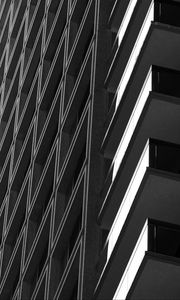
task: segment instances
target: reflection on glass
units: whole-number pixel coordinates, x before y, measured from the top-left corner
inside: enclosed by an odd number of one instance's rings
[[[122,202],[112,226],[108,236],[108,246],[107,261],[108,261],[110,257],[123,226],[131,207],[142,180],[144,176],[146,169],[149,165],[149,140],[148,140],[145,147],[137,166],[134,173]]]
[[[148,97],[149,93],[152,89],[152,74],[151,67],[147,75],[137,101],[130,118],[125,130],[123,136],[121,140],[114,159],[114,165],[113,170],[112,181],[113,181],[116,175],[123,158],[128,146],[138,121],[143,109]]]
[[[146,219],[146,221],[140,235],[133,252],[130,258],[126,268],[120,282],[113,298],[113,300],[116,300],[125,299],[133,282],[144,257],[145,253],[148,249],[148,222]]]
[[[118,106],[121,100],[121,99],[126,87],[129,80],[134,67],[138,56],[142,47],[150,27],[151,23],[154,19],[154,2],[153,0],[148,11],[146,17],[142,26],[139,34],[137,39],[130,57],[128,62],[127,64],[118,88],[116,104],[116,110]]]

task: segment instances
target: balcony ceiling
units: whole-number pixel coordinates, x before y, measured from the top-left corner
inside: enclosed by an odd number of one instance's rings
[[[175,300],[179,300],[180,296],[180,287],[179,283],[180,273],[180,259],[173,259],[172,257],[168,257],[163,255],[159,255],[152,253],[147,252],[141,265],[135,280],[133,284],[127,297],[130,300],[142,300],[147,299],[156,300],[160,299],[167,300],[171,299]]]

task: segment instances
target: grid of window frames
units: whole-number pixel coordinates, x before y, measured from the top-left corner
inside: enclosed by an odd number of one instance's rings
[[[2,0],[0,4],[0,271],[0,298],[5,300],[10,299],[78,299],[82,250],[85,204],[86,200],[85,193],[87,182],[88,147],[87,138],[89,134],[92,94],[92,78],[94,55],[95,33],[95,16],[96,2],[92,0]]]

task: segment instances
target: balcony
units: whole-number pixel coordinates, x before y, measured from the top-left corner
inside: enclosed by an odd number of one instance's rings
[[[101,195],[103,203],[99,216],[100,222],[104,228],[109,228],[114,220],[115,215],[127,189],[129,183],[132,177],[142,152],[149,137],[169,141],[173,143],[179,143],[180,139],[178,128],[180,113],[178,86],[179,78],[179,72],[163,68],[155,67],[153,66],[147,73],[141,90],[137,98],[136,104],[130,118],[123,135],[105,182],[103,188]]]
[[[179,37],[180,30],[179,25],[174,23],[172,25],[172,20],[169,21],[170,25],[169,25],[167,20],[155,18],[159,21],[157,22],[151,22],[155,19],[149,17],[153,16],[152,11],[149,10],[145,20],[143,24],[143,31],[141,31],[142,36],[135,36],[136,39],[133,38],[136,47],[132,52],[133,46],[130,42],[133,35],[133,30],[137,29],[137,35],[141,28],[135,26],[141,10],[138,10],[138,14],[133,16],[133,19],[130,24],[125,41],[119,49],[111,68],[111,71],[106,83],[107,88],[109,92],[113,92],[117,89],[117,91],[111,106],[107,119],[106,129],[102,146],[105,156],[112,158],[114,155],[131,114],[143,84],[146,75],[151,65],[155,65],[167,68],[180,70],[180,65],[177,56],[180,49],[179,45],[180,35]],[[117,87],[120,81],[120,83],[118,90]],[[162,50],[166,48],[166,52]],[[133,21],[136,16],[136,19],[133,23]]]
[[[102,251],[101,256],[104,261],[104,265],[95,293],[96,299],[111,299],[119,283],[118,282],[123,275],[134,248],[141,233],[142,228],[147,218],[157,219],[165,222],[174,223],[180,225],[178,212],[180,205],[179,198],[180,192],[179,183],[180,179],[178,159],[180,149],[178,145],[155,140],[151,140],[146,145],[132,177],[121,204],[119,195],[115,194],[119,202],[119,210],[109,232],[106,242]],[[113,283],[110,279],[114,278]]]
[[[171,172],[176,174],[180,174],[180,163],[178,162],[178,158],[180,151],[179,146],[172,144],[160,141],[149,139],[144,149],[127,189],[124,197],[112,226],[111,227],[110,232],[108,238],[108,260],[114,247],[120,233],[132,206],[133,206],[133,202],[139,190],[145,174],[148,167],[153,168],[157,170],[163,170],[167,172]]]
[[[179,242],[180,228],[176,225],[149,219],[145,223],[132,254],[125,271],[114,296],[113,299],[147,299],[147,295],[151,299],[178,299],[179,291],[178,278],[180,270],[179,249]],[[170,281],[173,285],[168,285]]]
[[[169,2],[168,0],[163,1],[161,0],[146,0],[140,3],[136,0],[123,1],[117,1],[114,11],[111,15],[109,21],[109,25],[112,31],[116,33],[116,37],[113,48],[117,48],[117,51],[113,61],[112,60],[107,79],[107,85],[112,88],[117,86],[119,83],[119,76],[122,75],[121,72],[127,73],[131,73],[123,70],[126,66],[130,64],[133,68],[142,46],[144,42],[152,21],[153,22],[159,22],[163,24],[167,24],[173,26],[179,27],[180,25],[178,14],[180,9],[180,5],[177,0]],[[114,73],[117,69],[115,68],[120,68],[120,74],[115,78]],[[124,56],[120,63],[119,61],[119,57],[123,55]],[[122,84],[121,89],[122,91]]]
[[[140,300],[145,299],[144,296],[145,294],[153,300],[162,299],[166,300],[173,299],[179,300],[179,283],[180,267],[180,263],[179,259],[174,260],[174,259],[167,256],[155,255],[151,253],[147,252],[142,263],[141,269],[140,269],[138,274],[139,278],[137,283],[130,295],[128,295],[128,299],[136,299]],[[156,269],[156,272],[153,271]],[[142,287],[143,284],[143,289]]]

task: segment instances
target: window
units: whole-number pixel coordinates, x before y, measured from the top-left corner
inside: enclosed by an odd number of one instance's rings
[[[154,221],[152,220],[149,225],[148,244],[148,250],[154,252],[170,256],[176,257],[180,257],[180,228],[177,226],[171,224]]]

